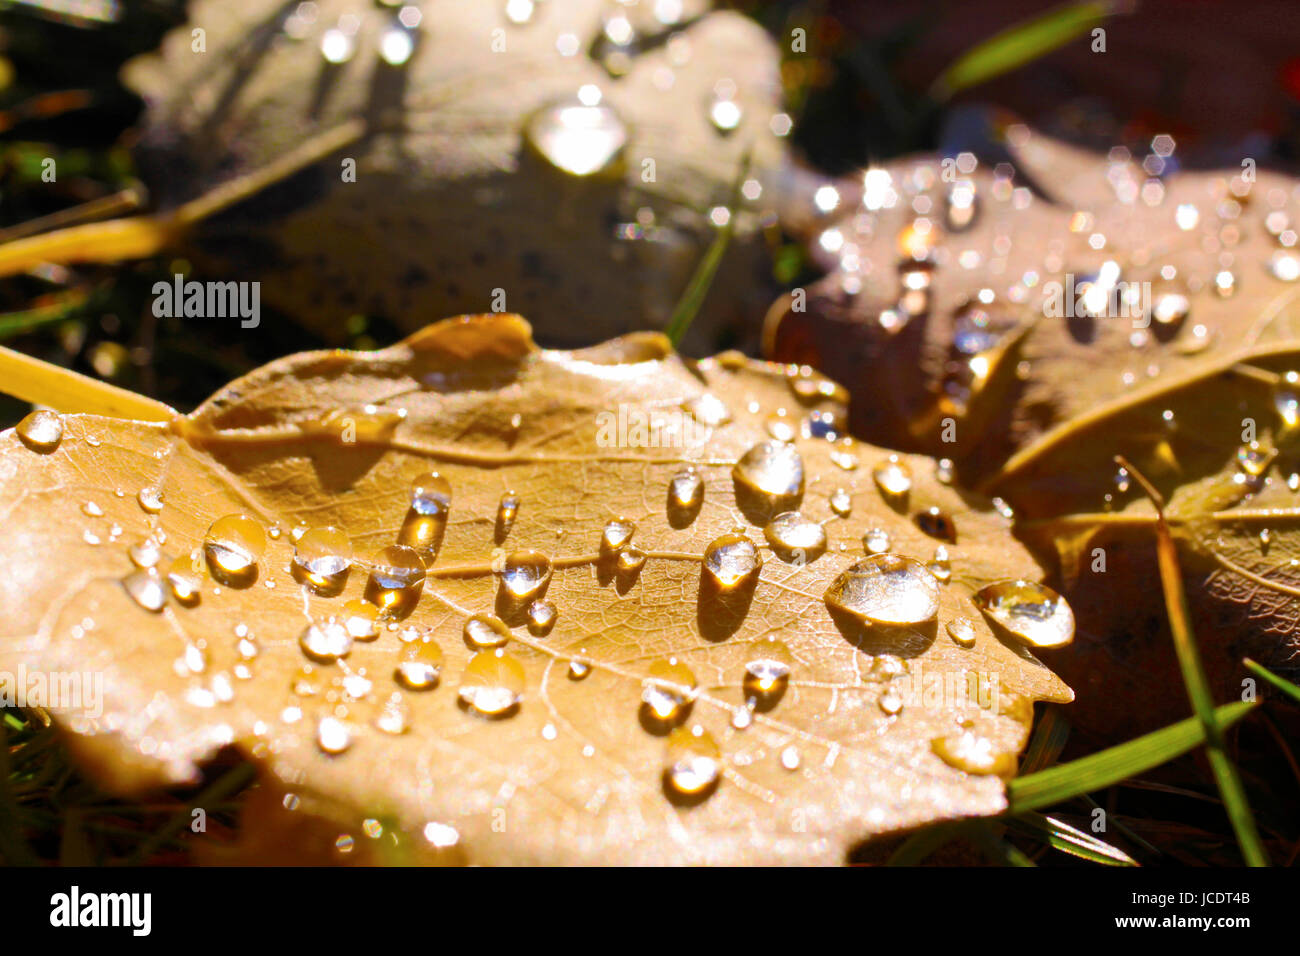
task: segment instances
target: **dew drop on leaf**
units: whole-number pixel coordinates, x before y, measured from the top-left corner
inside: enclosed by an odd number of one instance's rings
[[[204,538],[204,553],[213,575],[224,583],[235,585],[256,574],[256,566],[266,547],[266,536],[262,525],[249,515],[233,514],[220,518],[213,522]]]
[[[834,491],[830,497],[829,502],[832,512],[839,517],[849,517],[852,509],[852,501],[850,493],[846,489],[840,488]]]
[[[311,659],[323,663],[330,663],[348,655],[352,648],[353,638],[345,626],[335,618],[320,622],[313,622],[303,629],[299,637],[299,645],[304,654]]]
[[[752,700],[759,709],[768,709],[778,701],[787,688],[794,658],[787,646],[776,638],[769,636],[757,642],[753,650],[753,655],[746,663],[742,687],[746,700]]]
[[[721,774],[721,756],[717,743],[708,732],[699,727],[690,728],[678,727],[670,733],[666,748],[666,763],[664,773],[664,784],[670,793],[689,798],[705,797],[717,787]]]
[[[318,590],[330,590],[338,587],[351,566],[353,551],[349,536],[343,530],[330,526],[309,529],[295,543],[293,563],[298,574],[312,587]]]
[[[715,585],[724,592],[733,590],[744,585],[755,577],[762,568],[761,555],[753,542],[743,535],[729,534],[717,538],[706,547],[703,556],[703,569]]]
[[[326,754],[335,755],[343,753],[351,746],[352,740],[351,730],[346,723],[334,717],[324,717],[318,722],[317,731],[317,742],[320,749]]]
[[[947,631],[952,640],[961,647],[973,647],[977,639],[974,625],[968,618],[958,617],[949,622],[947,626]]]
[[[951,516],[935,505],[918,513],[914,519],[918,528],[931,537],[940,539],[949,542],[955,542],[957,536],[955,524]]]
[[[160,612],[166,604],[166,590],[161,576],[155,568],[149,567],[136,570],[126,576],[122,582],[125,591],[137,605],[146,610],[153,612]]]
[[[438,472],[427,472],[417,477],[412,483],[410,494],[411,509],[421,515],[444,516],[450,508],[452,490],[449,481]]]
[[[933,620],[938,611],[940,596],[938,584],[932,574],[922,565],[913,559],[890,553],[871,556],[853,565],[838,576],[823,596],[828,605],[865,622],[886,625],[914,625]]]
[[[492,615],[477,614],[466,620],[463,629],[463,636],[467,645],[476,650],[494,649],[505,646],[511,638],[511,632],[504,622]]]
[[[630,543],[635,532],[636,526],[632,520],[624,517],[617,517],[607,522],[602,532],[600,547],[601,553],[606,555],[615,554],[622,550]]]
[[[797,506],[804,490],[804,472],[802,458],[794,446],[773,440],[759,443],[746,452],[733,468],[733,478],[737,486],[738,497],[748,494],[759,498],[772,510],[786,510]]]
[[[494,717],[507,715],[521,700],[525,684],[524,666],[515,658],[501,649],[478,652],[469,660],[463,673],[458,693],[461,700],[473,710],[485,716]]]
[[[527,121],[525,133],[529,145],[544,159],[558,170],[576,177],[590,176],[613,166],[628,140],[628,130],[618,114],[611,106],[597,103],[592,106],[575,99],[542,108]]]
[[[555,624],[557,617],[557,612],[554,604],[545,600],[538,600],[529,605],[527,613],[528,619],[528,630],[532,635],[541,637],[549,634]]]
[[[773,518],[764,529],[765,538],[776,554],[786,561],[797,557],[804,563],[812,563],[826,551],[827,536],[821,524],[805,517],[800,512],[784,512]]]
[[[912,475],[910,467],[896,455],[892,455],[877,464],[873,469],[872,476],[877,488],[885,502],[896,508],[904,505],[912,486]]]
[[[47,409],[38,409],[25,416],[15,427],[15,432],[26,447],[36,452],[47,453],[54,451],[62,440],[64,429],[63,418],[57,413]]]
[[[528,550],[510,553],[506,556],[504,566],[500,574],[500,581],[503,591],[512,601],[519,602],[529,601],[541,594],[549,583],[552,572],[552,566],[550,558],[542,552]]]
[[[1015,756],[1009,752],[997,750],[990,739],[968,730],[932,739],[931,750],[946,763],[955,768],[975,775],[1008,775],[1015,770]]]
[[[439,678],[443,664],[444,657],[440,646],[430,638],[409,644],[403,649],[402,658],[395,670],[395,678],[403,686],[412,690],[426,690],[435,686]]]
[[[888,534],[884,529],[872,528],[863,534],[862,542],[864,551],[867,555],[881,554],[890,550],[891,540]]]
[[[684,717],[696,686],[695,674],[683,663],[675,657],[654,661],[649,668],[649,676],[644,685],[642,699],[649,717],[661,724],[670,724],[676,722]]]
[[[1035,582],[1023,580],[1009,580],[988,585],[973,595],[972,600],[985,615],[1011,635],[1029,646],[1042,648],[1064,646],[1074,638],[1074,614],[1065,599],[1051,589]]]

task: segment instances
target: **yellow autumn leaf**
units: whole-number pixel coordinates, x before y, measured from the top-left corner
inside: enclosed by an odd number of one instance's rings
[[[309,352],[276,361],[225,387],[193,413],[160,423],[40,411],[0,437],[0,501],[7,529],[0,543],[0,671],[101,676],[102,713],[53,709],[74,753],[99,782],[126,794],[188,781],[226,747],[255,764],[261,784],[245,808],[239,858],[283,859],[267,832],[280,829],[297,860],[327,857],[335,839],[378,819],[399,836],[403,861],[501,863],[840,863],[857,843],[943,819],[1000,813],[1037,700],[1068,701],[1072,694],[1025,646],[1069,639],[1070,609],[1034,583],[1040,570],[988,503],[944,485],[933,461],[841,438],[841,389],[815,374],[726,355],[692,364],[672,354],[662,336],[640,333],[575,353],[537,350],[521,318],[500,314],[445,320],[382,352]]]

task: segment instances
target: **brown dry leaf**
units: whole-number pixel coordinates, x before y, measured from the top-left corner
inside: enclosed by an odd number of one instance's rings
[[[899,456],[913,474],[910,496],[884,504],[871,475],[886,453],[850,439],[813,438],[842,415],[837,386],[813,375],[728,355],[691,364],[672,354],[661,336],[641,333],[578,352],[537,351],[521,318],[498,315],[445,320],[382,352],[310,352],[277,361],[229,385],[192,414],[162,425],[66,414],[58,447],[38,452],[11,430],[0,434],[0,496],[7,530],[0,543],[0,669],[102,672],[106,688],[103,716],[60,715],[75,750],[101,781],[126,793],[191,779],[218,748],[234,747],[258,766],[267,792],[245,811],[246,852],[282,860],[267,831],[292,827],[296,859],[328,857],[340,833],[368,852],[361,822],[374,819],[403,834],[401,860],[501,863],[840,862],[858,841],[939,820],[1001,811],[1003,783],[1028,735],[1032,700],[1068,701],[1070,690],[1021,646],[995,635],[970,602],[972,591],[997,579],[1034,577],[1039,570],[995,510],[938,482],[931,459]],[[952,579],[939,587],[937,622],[872,629],[829,611],[823,593],[861,554],[867,529],[884,529],[895,552],[926,561],[945,543]],[[732,480],[737,460],[773,435],[791,438],[804,467],[801,513],[826,527],[826,553],[805,540],[805,564],[751,522],[772,503]],[[510,635],[504,651],[522,670],[522,699],[491,720],[464,700],[481,653],[468,647],[465,625],[473,614],[500,614]],[[339,527],[358,557],[339,594],[318,594],[290,571],[299,530]],[[398,538],[428,546],[424,588],[401,592],[371,640],[354,600],[383,600],[369,573]],[[252,579],[230,580],[230,551],[204,551],[212,522],[235,513],[251,516],[269,535]],[[733,585],[714,584],[700,562],[710,544],[736,531],[761,547],[762,571]],[[165,554],[157,569],[205,570],[196,604],[170,591],[160,611],[145,610],[123,581],[149,604],[149,539]],[[688,764],[705,784],[716,767],[717,785],[688,800],[664,774],[671,741],[702,744],[711,736],[719,755]],[[751,712],[741,682],[750,661],[782,657],[771,638],[788,648],[789,686]],[[415,641],[434,640],[445,657],[434,689],[403,689],[393,675]],[[306,658],[299,639],[313,622],[338,639],[330,618],[360,626],[346,658],[326,664]],[[557,613],[549,633],[528,627],[530,593],[516,600],[539,551],[552,562],[545,598]],[[451,484],[443,518],[412,511],[412,481],[433,467]],[[704,481],[701,507],[670,507],[669,482],[688,466]],[[627,445],[652,418],[688,440],[685,447]],[[935,506],[947,514],[956,542],[930,538],[915,518]],[[622,516],[635,524],[632,541],[601,545],[608,522]],[[488,710],[511,699],[508,674],[476,698]],[[692,677],[655,668],[670,657],[689,669],[697,686],[693,702],[678,702]],[[986,707],[962,706],[971,674],[983,675]],[[959,646],[947,626],[960,616],[973,625],[973,647]],[[842,488],[853,510],[841,518],[829,501]],[[500,510],[508,492],[519,498],[512,522]],[[914,585],[887,593],[923,598]],[[729,567],[743,572],[743,547]]]
[[[310,18],[292,3],[202,1],[191,4],[189,23],[166,37],[158,52],[129,64],[125,78],[150,103],[140,161],[161,203],[173,206],[273,164],[316,140],[327,140],[360,118],[367,126],[292,178],[200,226],[185,250],[202,267],[263,283],[263,298],[335,338],[356,312],[387,318],[410,332],[434,316],[506,307],[530,315],[546,344],[581,345],[636,328],[664,325],[715,231],[708,210],[731,202],[747,154],[754,183],[768,180],[782,158],[781,140],[768,128],[780,107],[779,53],[761,26],[734,12],[711,13],[705,0],[686,2],[677,21],[660,23],[648,2],[629,8],[597,0],[537,4],[524,22],[512,22],[525,8],[503,3],[457,3],[429,11],[410,30],[370,0],[319,0]],[[765,306],[758,205],[749,204],[692,340],[698,350],[755,339],[752,317]],[[416,44],[408,59],[393,66],[384,56],[403,52],[409,38]],[[193,52],[195,29],[205,30],[206,53]],[[355,160],[355,181],[344,181],[342,163]]]
[[[864,202],[891,205],[823,226],[815,244],[838,270],[811,292],[805,313],[780,304],[769,319],[768,342],[776,358],[809,362],[844,382],[865,384],[853,393],[854,432],[866,438],[951,458],[961,479],[1013,504],[1021,533],[1062,555],[1061,574],[1089,638],[1059,665],[1068,679],[1105,686],[1104,702],[1125,684],[1181,713],[1186,706],[1163,632],[1164,616],[1154,570],[1151,509],[1113,458],[1124,454],[1172,500],[1176,531],[1188,547],[1187,575],[1222,692],[1236,694],[1238,661],[1244,652],[1292,669],[1297,656],[1291,534],[1297,516],[1300,462],[1292,451],[1297,412],[1293,374],[1300,368],[1299,191],[1295,180],[1259,169],[1154,176],[1139,163],[1173,166],[1178,156],[1098,157],[1019,126],[1011,126],[1006,141],[1017,168],[961,170],[947,183],[941,159],[922,159],[878,172]],[[1145,309],[1097,314],[1048,314],[1046,288],[1109,273],[1120,293],[1129,282]],[[973,223],[955,229],[960,202],[970,187],[978,198]],[[1099,722],[1119,731],[1131,717],[1105,704]],[[1146,715],[1157,721],[1170,712],[1153,703]],[[1024,175],[1048,196],[1029,191]]]

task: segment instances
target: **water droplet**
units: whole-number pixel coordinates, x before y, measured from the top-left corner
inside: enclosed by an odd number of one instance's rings
[[[81,509],[83,514],[90,517],[100,517],[104,515],[103,508],[93,501],[88,501],[83,504]]]
[[[157,541],[152,538],[145,538],[128,548],[128,555],[133,564],[140,568],[151,568],[158,564],[162,557],[162,553]]]
[[[1131,486],[1131,478],[1130,474],[1126,468],[1119,466],[1113,480],[1116,491],[1122,494],[1128,492]]]
[[[480,651],[472,657],[465,667],[458,692],[461,700],[472,709],[485,716],[494,717],[504,716],[511,712],[520,702],[525,685],[525,673],[522,663],[501,649]]]
[[[499,648],[508,643],[512,636],[505,623],[495,616],[483,614],[476,614],[467,620],[463,628],[463,636],[466,643],[473,649],[480,650]]]
[[[852,501],[850,493],[846,489],[840,488],[834,491],[830,497],[829,502],[832,512],[839,517],[849,517],[852,509]]]
[[[717,787],[722,770],[720,749],[708,732],[697,726],[689,729],[684,727],[675,728],[669,736],[666,748],[666,761],[664,773],[664,785],[669,792],[683,798],[696,799],[705,797]]]
[[[1284,374],[1282,381],[1273,396],[1274,406],[1282,423],[1284,431],[1290,431],[1300,426],[1300,397],[1295,389],[1300,383],[1300,373],[1291,371]]]
[[[682,469],[670,480],[668,488],[668,516],[674,527],[680,527],[694,520],[702,505],[704,496],[704,483],[702,477],[694,467],[689,466]]]
[[[804,474],[802,458],[794,446],[776,441],[766,441],[751,447],[733,468],[733,479],[736,483],[738,498],[746,494],[761,499],[772,511],[784,511],[797,507],[804,491]]]
[[[618,517],[608,521],[603,530],[600,545],[600,552],[605,555],[613,555],[623,550],[631,541],[636,529],[635,523],[630,519],[622,517]]]
[[[780,762],[782,767],[789,771],[795,771],[801,766],[801,756],[797,748],[793,745],[788,745],[780,752]]]
[[[891,455],[873,468],[872,477],[884,501],[893,507],[900,508],[904,506],[912,486],[912,475],[910,467],[896,455]]]
[[[947,485],[951,485],[954,479],[955,469],[953,461],[947,458],[942,458],[937,460],[936,464],[935,475],[936,479],[940,484]]]
[[[410,715],[410,709],[400,693],[393,693],[384,703],[376,715],[374,721],[374,726],[382,732],[392,735],[399,735],[405,733],[409,727]]]
[[[626,576],[638,575],[646,563],[647,557],[645,552],[636,546],[629,546],[619,553],[617,565],[619,574]]]
[[[1071,641],[1074,635],[1074,619],[1072,611],[1065,599],[1051,589],[1034,582],[1022,580],[1011,580],[991,584],[973,595],[972,599],[976,606],[1007,632],[1029,646],[1043,648],[1063,646]]]
[[[555,605],[548,601],[540,600],[530,604],[527,612],[528,616],[528,629],[532,635],[542,637],[550,633],[556,621],[557,615]]]
[[[296,542],[293,557],[294,570],[314,589],[325,591],[336,590],[341,586],[351,565],[353,551],[350,539],[344,531],[331,526],[310,529]]]
[[[417,477],[412,483],[410,495],[411,509],[421,515],[445,516],[449,509],[452,496],[452,491],[449,481],[438,472],[427,472]]]
[[[168,585],[173,596],[181,605],[189,607],[197,604],[200,598],[203,576],[201,568],[193,555],[182,555],[172,561],[166,575]]]
[[[733,95],[715,95],[709,109],[709,119],[713,126],[720,132],[725,134],[733,132],[741,123],[744,113],[743,108]]]
[[[335,755],[343,753],[351,746],[352,740],[351,729],[342,721],[333,717],[324,717],[318,722],[317,733],[317,742],[320,749],[326,754]]]
[[[825,593],[824,598],[829,606],[866,622],[884,625],[917,625],[934,619],[938,611],[940,596],[939,587],[933,575],[922,565],[913,559],[889,553],[871,556],[853,565],[839,575]]]
[[[948,193],[945,217],[945,222],[948,229],[954,232],[964,232],[974,224],[979,206],[976,188],[973,182],[966,180],[959,180],[953,184]]]
[[[682,409],[692,416],[696,421],[705,426],[714,428],[723,426],[732,420],[732,415],[728,407],[719,399],[710,393],[705,392],[681,403]]]
[[[974,625],[968,618],[958,617],[949,622],[947,626],[947,632],[955,643],[963,647],[973,647],[976,641],[976,633]]]
[[[1258,478],[1266,471],[1272,459],[1269,453],[1257,442],[1250,442],[1239,447],[1236,453],[1236,461],[1240,471],[1252,478]]]
[[[513,602],[525,602],[540,596],[548,585],[552,574],[552,565],[549,557],[541,552],[527,550],[512,553],[506,556],[500,576],[501,587],[504,595]]]
[[[339,619],[354,640],[371,641],[377,638],[379,633],[379,608],[365,601],[354,599],[344,603],[343,612]]]
[[[406,645],[402,653],[402,659],[398,664],[395,671],[395,678],[403,686],[412,690],[428,690],[437,684],[443,664],[444,656],[440,646],[432,640],[426,639]]]
[[[365,599],[382,610],[398,614],[409,611],[418,600],[426,577],[426,567],[420,555],[412,548],[402,545],[391,545],[384,549],[371,564]]]
[[[204,554],[214,577],[226,584],[233,586],[249,582],[257,574],[257,563],[266,548],[266,538],[264,528],[255,519],[243,514],[231,514],[218,519],[212,523],[204,539]]]
[[[982,775],[1008,775],[1015,771],[1015,757],[1011,752],[997,750],[991,740],[968,730],[946,736],[934,738],[931,742],[931,750],[951,767],[973,774]]]
[[[765,537],[775,553],[786,561],[796,561],[801,564],[813,562],[825,552],[828,538],[822,525],[805,517],[798,512],[785,512],[772,519],[764,529]]]
[[[1234,274],[1228,270],[1222,270],[1215,275],[1214,282],[1214,289],[1217,295],[1222,298],[1226,298],[1230,297],[1235,293],[1237,286],[1237,280]]]
[[[25,416],[15,427],[15,432],[26,447],[36,452],[47,453],[54,451],[61,442],[64,431],[63,419],[58,413],[45,409],[38,409]]]
[[[692,701],[696,683],[695,674],[683,663],[675,657],[654,661],[649,668],[649,676],[644,685],[642,698],[648,718],[660,725],[673,724],[684,718]]]
[[[952,517],[937,507],[933,506],[915,515],[914,520],[918,528],[931,537],[954,543],[957,536],[955,524]]]
[[[162,511],[163,503],[163,495],[161,489],[148,487],[141,489],[137,494],[137,501],[142,510],[150,514],[156,514]]]
[[[166,604],[166,590],[161,576],[156,568],[150,567],[137,570],[128,575],[121,581],[126,592],[141,608],[153,612],[160,612]]]
[[[521,502],[520,498],[514,491],[507,491],[502,495],[498,507],[495,532],[497,540],[503,540],[510,532],[516,519]]]
[[[578,681],[585,679],[591,672],[591,665],[585,661],[574,659],[569,662],[567,672],[568,676],[571,680]]]
[[[862,541],[864,552],[869,555],[881,554],[890,550],[891,540],[885,529],[871,528],[863,536]]]
[[[1151,310],[1152,317],[1158,325],[1167,328],[1172,328],[1182,323],[1190,313],[1190,305],[1187,297],[1179,293],[1163,293],[1156,297]]]
[[[746,664],[742,687],[746,700],[753,700],[760,709],[771,709],[786,691],[794,659],[787,646],[776,638],[769,636],[758,641],[754,649],[754,655]]]
[[[947,547],[940,545],[936,548],[934,556],[927,564],[927,568],[940,583],[947,583],[951,578],[951,563]]]
[[[761,555],[753,542],[743,535],[729,534],[717,538],[706,547],[703,557],[703,569],[719,590],[729,591],[745,585],[756,577],[762,566]]]
[[[324,663],[330,663],[347,656],[352,648],[353,638],[345,626],[335,618],[322,622],[312,622],[299,635],[299,645],[304,654],[313,660]]]
[[[627,128],[615,110],[606,104],[587,105],[577,99],[541,108],[526,124],[526,138],[540,156],[560,171],[579,177],[589,176],[613,167],[628,139]]]
[[[882,712],[889,716],[895,716],[901,712],[903,708],[903,699],[895,688],[889,687],[881,694],[877,700],[877,705]]]

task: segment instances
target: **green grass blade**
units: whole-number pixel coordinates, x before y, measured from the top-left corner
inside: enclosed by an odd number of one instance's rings
[[[1103,0],[1089,0],[1058,7],[1039,16],[1014,25],[973,47],[948,66],[935,81],[930,92],[932,98],[941,103],[961,91],[1018,68],[1061,47],[1095,28],[1114,12],[1114,4]]]
[[[1293,683],[1273,673],[1247,657],[1244,662],[1247,669],[1297,702],[1300,702],[1300,687]]]
[[[161,828],[152,834],[138,846],[127,861],[128,865],[138,865],[146,861],[150,855],[191,824],[192,820],[192,810],[197,807],[209,809],[245,787],[256,775],[255,766],[245,763],[234,768],[215,780],[178,812]]]
[[[1058,706],[1046,705],[1020,765],[1020,774],[1027,774],[1044,769],[1056,762],[1064,748],[1070,733],[1070,725]]]
[[[984,825],[972,827],[969,832],[970,838],[985,854],[993,865],[1017,867],[1035,867],[1036,865],[1029,857],[1016,847],[1004,840],[995,832],[992,824],[986,823]]]
[[[952,823],[936,824],[917,831],[908,837],[887,859],[885,866],[916,866],[951,842],[962,837],[966,823]]]
[[[1137,862],[1122,850],[1054,818],[1036,813],[1029,813],[1016,817],[1011,817],[1006,820],[1009,827],[1027,835],[1038,838],[1060,851],[1095,863],[1112,866],[1138,866]]]
[[[7,722],[0,722],[0,856],[8,866],[34,865],[38,860],[22,834],[19,810],[11,785],[11,772]]]
[[[1205,739],[1204,726],[1194,717],[1092,755],[1007,781],[1009,813],[1017,814],[1046,807],[1108,787],[1173,759],[1202,744]],[[1256,705],[1252,702],[1236,702],[1221,706],[1216,713],[1219,726],[1225,728],[1241,719]]]

